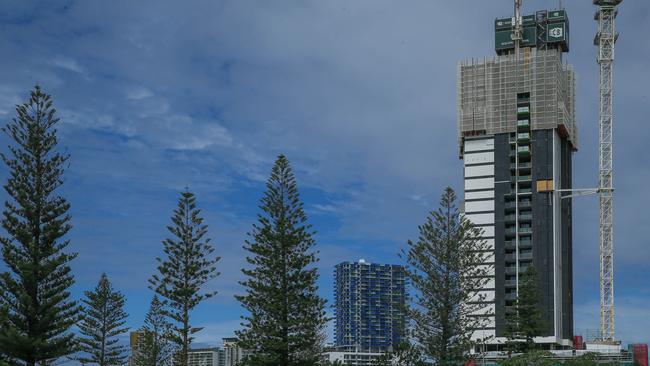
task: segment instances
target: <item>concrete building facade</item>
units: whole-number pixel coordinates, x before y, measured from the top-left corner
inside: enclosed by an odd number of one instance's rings
[[[244,359],[248,355],[252,354],[250,351],[242,349],[237,343],[238,339],[234,337],[230,337],[226,338],[223,338],[223,346],[221,350],[221,356],[223,360],[223,366],[235,366]]]
[[[221,356],[220,358],[221,349],[217,347],[213,348],[190,349],[188,353],[188,366],[226,366]]]

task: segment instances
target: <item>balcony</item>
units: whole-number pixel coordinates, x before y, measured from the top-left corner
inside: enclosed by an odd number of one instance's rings
[[[512,301],[516,301],[517,299],[517,294],[515,292],[511,292],[509,293],[505,293],[505,300]]]
[[[520,143],[528,143],[530,140],[530,133],[528,132],[521,132],[517,134],[517,142]]]
[[[511,164],[510,166],[511,170],[513,170],[517,169],[518,166],[519,170],[526,169],[531,169],[532,165],[532,163],[530,162],[521,162],[517,165],[515,164]]]
[[[516,144],[523,145],[529,145],[530,141],[529,133],[527,132],[520,132],[517,137],[516,138],[510,137],[509,142],[512,145]],[[519,135],[525,135],[528,137],[520,137]]]
[[[510,178],[510,182],[514,184],[515,182],[524,183],[530,183],[532,182],[532,178],[531,175],[527,174],[529,175],[525,175],[511,176]]]
[[[520,227],[519,230],[519,234],[532,234],[532,228],[530,227]]]
[[[533,256],[532,252],[520,252],[518,258],[521,262],[521,260],[532,260]],[[505,257],[506,262],[516,262],[517,258],[516,252],[511,254],[506,254]]]
[[[505,274],[508,275],[512,275],[512,276],[516,275],[516,266],[507,266],[509,267],[505,267]],[[525,263],[521,264],[520,262],[519,268],[519,272],[520,274],[525,273],[530,265],[530,264]]]
[[[520,214],[519,217],[519,221],[532,221],[532,214]]]
[[[509,214],[504,216],[504,221],[507,222],[515,222],[516,220],[516,215],[512,214]]]
[[[530,150],[530,146],[519,146],[518,145],[517,150],[518,155],[530,155],[531,151]]]
[[[532,219],[532,214],[526,213],[528,214],[524,214],[520,213],[519,217],[519,221],[531,221]],[[504,221],[506,222],[510,222],[514,223],[516,220],[516,215],[512,213],[504,216]]]
[[[532,240],[528,239],[523,239],[523,241],[520,237],[519,244],[519,248],[522,249],[531,249],[532,247]],[[504,242],[506,251],[507,250],[515,250],[516,248],[516,243],[515,239],[510,239],[512,240],[507,240]]]
[[[517,154],[521,159],[526,158],[531,156],[530,146],[518,146],[518,154]],[[513,159],[515,155],[515,149],[511,149],[509,155]]]
[[[530,239],[523,239],[522,241],[521,237],[519,243],[519,248],[522,249],[528,249],[532,248],[532,240]]]
[[[532,260],[533,258],[533,253],[531,252],[522,252],[524,253],[519,253],[519,259],[522,260]]]
[[[530,188],[520,188],[518,191],[518,195],[521,196],[528,196],[532,194],[532,189]],[[505,196],[510,199],[514,199],[515,195],[515,192],[513,188],[510,192],[504,193],[504,197]],[[512,207],[506,207],[509,208],[514,208],[514,204]]]
[[[527,119],[517,120],[517,125],[518,129],[523,130],[529,129],[530,127],[530,121]]]
[[[517,109],[517,113],[520,114],[525,114],[530,113],[530,107],[528,106],[519,106]]]
[[[531,207],[531,203],[530,199],[525,201],[520,201],[518,205],[519,209],[530,209]],[[508,201],[504,203],[504,205],[505,209],[510,211],[515,210],[516,206],[515,201]]]
[[[505,287],[516,287],[517,285],[517,281],[515,280],[506,280],[505,283]]]

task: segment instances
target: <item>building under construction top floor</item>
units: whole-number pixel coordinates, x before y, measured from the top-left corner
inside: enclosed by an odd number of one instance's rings
[[[573,150],[577,150],[578,142],[578,132],[575,119],[575,77],[572,66],[562,63],[562,52],[557,49],[540,50],[535,48],[524,48],[519,56],[512,54],[506,54],[490,58],[465,60],[459,64],[458,91],[458,127],[461,156],[465,137],[517,132],[518,128],[518,104],[525,100],[530,107],[530,130],[557,129],[561,136],[569,141]]]

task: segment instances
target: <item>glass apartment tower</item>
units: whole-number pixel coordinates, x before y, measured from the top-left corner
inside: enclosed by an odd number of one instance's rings
[[[335,268],[335,346],[337,351],[350,352],[386,352],[401,343],[405,324],[404,308],[406,299],[405,270],[403,266],[398,265],[372,264],[361,260],[357,262],[345,262],[338,264]]]
[[[490,282],[483,288],[489,307],[479,315],[488,318],[488,326],[475,332],[477,338],[491,337],[490,348],[494,349],[505,340],[506,316],[514,310],[520,275],[531,265],[537,269],[545,329],[535,340],[550,349],[570,347],[573,334],[572,283],[572,202],[562,190],[572,189],[572,155],[577,149],[578,134],[575,117],[575,77],[571,66],[563,63],[563,54],[569,50],[569,22],[564,10],[538,12],[522,18],[523,34],[520,51],[516,54],[512,37],[512,19],[496,19],[495,24],[496,57],[468,60],[460,63],[458,73],[458,120],[459,154],[464,163],[464,212],[475,225],[482,227],[490,248],[488,261],[480,265],[490,268]]]

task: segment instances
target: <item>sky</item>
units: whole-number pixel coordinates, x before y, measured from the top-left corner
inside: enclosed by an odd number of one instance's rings
[[[51,95],[61,118],[58,128],[61,148],[72,155],[61,192],[71,203],[72,225],[70,250],[80,253],[72,264],[76,280],[72,295],[77,299],[96,284],[103,271],[127,298],[128,326],[140,328],[152,294],[146,283],[154,271],[178,196],[187,186],[196,193],[218,256],[221,275],[208,286],[220,293],[193,311],[191,321],[205,329],[196,336],[197,345],[217,345],[239,327],[242,310],[233,296],[244,292],[239,284],[246,254],[241,246],[255,221],[266,178],[277,155],[284,152],[292,163],[309,219],[317,231],[321,295],[332,302],[333,265],[362,258],[372,262],[402,263],[397,254],[412,237],[447,185],[461,191],[462,169],[456,138],[456,78],[458,61],[494,55],[493,20],[512,13],[512,0],[403,0],[315,0],[61,1],[6,0],[0,10],[0,125],[15,117],[14,105],[23,102],[36,83]],[[650,342],[650,249],[647,232],[650,198],[645,185],[650,179],[650,166],[647,162],[650,38],[650,1],[626,0],[619,12],[615,75],[615,272],[617,337],[626,342]],[[574,157],[574,187],[592,188],[597,184],[598,69],[593,39],[596,29],[592,1],[564,0],[571,22],[571,51],[566,57],[578,74],[577,112],[581,143]],[[576,335],[598,327],[599,307],[597,200],[594,196],[574,199],[574,302]],[[558,7],[558,0],[524,1],[524,13]],[[1,135],[0,151],[6,152],[8,137]],[[1,167],[0,180],[7,181],[7,167]],[[8,199],[3,189],[0,200]]]

